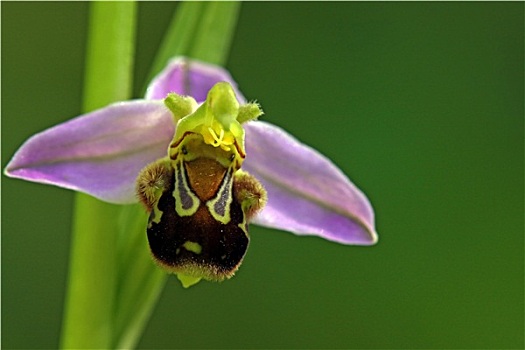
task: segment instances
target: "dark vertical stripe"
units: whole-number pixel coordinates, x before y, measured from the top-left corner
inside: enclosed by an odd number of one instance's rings
[[[183,171],[185,171],[183,165],[182,167],[182,162],[180,162],[177,168],[177,188],[178,186],[181,202],[182,207],[185,211],[186,210],[190,209],[193,205],[193,200],[191,196],[189,194],[185,185],[184,187],[183,176]]]
[[[223,185],[219,193],[219,199],[214,205],[214,211],[221,216],[225,216],[226,208],[226,204],[229,198],[232,194],[231,187],[231,181],[232,177],[231,174],[232,172],[230,167],[223,181]]]

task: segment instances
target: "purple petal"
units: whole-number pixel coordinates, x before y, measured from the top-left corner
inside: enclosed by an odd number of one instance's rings
[[[366,196],[328,159],[313,149],[301,143],[283,130],[273,125],[259,121],[245,123],[247,156],[243,168],[259,179],[268,192],[268,202],[265,208],[253,222],[257,224],[293,232],[297,234],[317,235],[329,240],[345,244],[370,245],[377,242],[377,235],[375,231],[373,210]]]
[[[346,244],[374,244],[377,240],[374,225],[374,216],[373,211],[367,199],[334,164],[314,150],[300,143],[281,129],[263,122],[251,122],[246,125],[247,157],[243,167],[262,181],[268,191],[269,199],[267,206],[254,222],[262,225],[303,234],[319,235],[327,239]],[[236,88],[236,84],[227,71],[220,67],[181,57],[173,60],[151,83],[146,94],[146,99],[162,99],[170,92],[193,96],[199,103],[204,101],[210,88],[219,81],[226,81],[232,84],[241,103],[246,101]]]
[[[170,61],[166,68],[159,73],[153,80],[148,87],[146,94],[146,99],[164,99],[168,93],[174,92],[180,95],[187,95],[192,97],[199,103],[205,101],[209,90],[217,83],[222,81],[229,82],[233,87],[237,97],[240,103],[245,103],[245,98],[238,90],[235,82],[229,73],[221,67],[183,57],[179,57]]]
[[[87,193],[105,201],[122,204],[136,202],[134,187],[136,178],[141,169],[149,163],[166,155],[166,150],[174,132],[174,126],[170,112],[161,101],[148,101],[142,100],[117,103],[82,116],[72,119],[33,136],[24,143],[7,166],[5,172],[8,176],[46,184],[51,184]]]

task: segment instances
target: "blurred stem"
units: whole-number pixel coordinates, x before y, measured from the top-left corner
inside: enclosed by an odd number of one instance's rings
[[[209,2],[203,12],[199,26],[193,39],[192,44],[188,51],[188,55],[193,58],[199,59],[211,63],[224,66],[227,60],[230,50],[231,43],[233,38],[241,3],[242,2]]]
[[[191,45],[192,39],[192,35],[188,35],[196,32],[203,12],[206,6],[206,2],[190,2],[186,1],[179,4],[167,30],[163,38],[163,40],[156,54],[146,82],[146,85],[165,67],[169,59],[175,56],[188,54],[188,49]],[[145,86],[143,91],[145,92],[147,86]]]
[[[112,344],[114,316],[114,306],[116,291],[116,251],[118,206],[107,204],[83,194],[76,194],[68,287],[66,298],[61,343],[61,348],[109,348]],[[131,90],[135,31],[135,22],[136,4],[132,2],[91,2],[90,25],[88,40],[83,110],[86,112],[106,105],[111,102],[129,99]]]
[[[241,5],[241,2],[186,2],[180,4],[175,15],[172,20],[155,58],[147,82],[148,83],[164,68],[170,59],[176,56],[186,56],[224,66],[228,57]]]

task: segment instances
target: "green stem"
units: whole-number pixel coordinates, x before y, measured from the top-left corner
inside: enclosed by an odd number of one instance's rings
[[[61,344],[61,348],[110,348],[113,339],[114,308],[117,280],[116,246],[117,242],[117,218],[120,207],[101,202],[84,194],[77,194],[75,204],[73,233],[70,260],[69,281],[65,305]],[[136,4],[132,2],[91,2],[91,7],[83,109],[89,111],[106,105],[111,102],[129,99],[131,90],[135,29]]]
[[[62,348],[108,348],[111,343],[113,329],[113,308],[116,272],[114,252],[112,248],[116,245],[116,235],[112,231],[117,229],[114,218],[119,207],[101,202],[84,194],[77,194],[75,205],[72,246],[70,260],[69,281],[62,335]]]

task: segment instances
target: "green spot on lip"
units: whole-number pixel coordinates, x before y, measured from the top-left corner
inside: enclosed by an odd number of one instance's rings
[[[183,245],[183,247],[187,250],[196,254],[200,254],[202,251],[202,246],[198,243],[190,241],[186,241]]]

